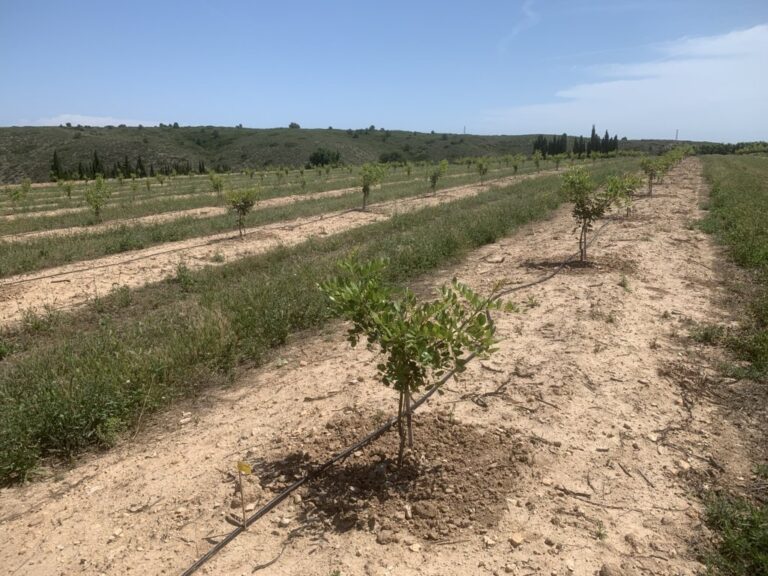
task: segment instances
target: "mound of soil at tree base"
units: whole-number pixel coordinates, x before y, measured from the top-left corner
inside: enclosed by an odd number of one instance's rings
[[[589,273],[609,271],[619,272],[630,274],[637,272],[638,268],[638,262],[632,259],[624,258],[614,255],[600,255],[599,259],[595,259],[591,258],[586,261],[573,260],[564,265],[563,262],[566,257],[564,254],[563,258],[536,260],[527,260],[520,264],[520,268],[542,270],[553,270],[562,267],[561,273],[578,273],[580,272]]]
[[[299,503],[303,530],[312,532],[330,530],[341,532],[354,529],[375,532],[379,543],[397,542],[410,536],[436,541],[453,539],[462,533],[472,531],[483,534],[496,524],[507,505],[506,497],[512,492],[518,479],[517,465],[528,460],[521,435],[514,430],[503,428],[486,429],[457,422],[448,413],[428,414],[414,415],[414,448],[407,452],[402,466],[397,465],[399,438],[395,427],[374,443],[333,467],[301,489]],[[307,441],[305,450],[292,453],[277,461],[256,460],[254,468],[263,489],[278,493],[295,479],[310,471],[378,426],[375,417],[346,416],[327,424],[323,433]]]

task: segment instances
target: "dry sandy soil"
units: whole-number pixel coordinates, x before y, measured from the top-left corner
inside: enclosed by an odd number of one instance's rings
[[[122,286],[134,288],[173,276],[181,263],[191,269],[197,269],[268,251],[280,246],[292,246],[314,237],[337,233],[374,222],[384,220],[396,214],[440,204],[476,194],[495,186],[501,186],[550,173],[542,171],[538,174],[501,178],[482,185],[470,185],[444,189],[433,195],[372,204],[369,211],[349,210],[266,225],[246,230],[244,238],[239,238],[237,233],[229,232],[166,243],[149,248],[47,269],[29,274],[10,277],[0,280],[0,325],[19,321],[26,310],[65,309],[80,305]],[[343,190],[332,193],[347,193]]]
[[[738,429],[705,391],[706,382],[716,382],[721,390],[738,385],[720,378],[713,369],[714,353],[684,337],[691,322],[731,320],[723,302],[721,255],[707,236],[687,225],[701,215],[697,204],[705,189],[697,159],[688,159],[676,168],[652,198],[639,202],[634,218],[613,220],[590,250],[594,266],[568,268],[551,280],[516,294],[520,313],[497,315],[499,351],[489,359],[470,363],[469,371],[416,414],[416,447],[401,471],[394,464],[396,434],[392,432],[306,488],[250,528],[200,570],[200,574],[340,575],[460,575],[475,574],[554,575],[691,575],[701,569],[694,547],[706,536],[698,493],[723,479],[738,483],[749,475],[749,429],[759,430],[758,423],[743,421]],[[32,484],[0,491],[0,564],[11,574],[179,574],[232,528],[226,518],[240,515],[235,463],[241,458],[253,464],[257,474],[244,485],[250,510],[323,457],[373,428],[382,415],[397,409],[394,394],[375,383],[371,354],[347,347],[342,323],[297,336],[265,367],[242,374],[233,387],[209,391],[202,398],[146,423],[132,439],[108,452],[84,457],[71,469]],[[563,208],[546,221],[531,224],[513,236],[474,252],[461,265],[443,270],[415,287],[429,292],[454,275],[481,290],[501,278],[522,283],[540,278],[576,248],[569,211]]]

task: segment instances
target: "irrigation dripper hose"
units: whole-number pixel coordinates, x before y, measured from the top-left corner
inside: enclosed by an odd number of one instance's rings
[[[376,440],[389,430],[397,421],[397,417],[392,417],[388,421],[359,441],[336,455],[302,477],[286,488],[261,508],[245,520],[244,524],[233,530],[185,571],[181,576],[189,576],[195,572],[250,526],[256,522],[280,504],[293,492],[306,483],[322,474],[330,467]],[[418,407],[422,405],[456,373],[451,371],[446,374],[427,392],[412,405],[409,412],[413,413]],[[477,356],[474,352],[465,358],[461,363],[466,364]]]

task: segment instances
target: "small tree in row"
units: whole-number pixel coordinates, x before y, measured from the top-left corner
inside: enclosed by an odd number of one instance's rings
[[[111,194],[110,190],[102,175],[98,174],[91,186],[86,185],[84,196],[86,202],[93,212],[95,220],[100,222],[101,216],[101,210],[104,204]]]
[[[56,182],[59,189],[64,192],[67,198],[71,200],[72,189],[73,191],[73,185],[71,181],[67,179],[62,178],[58,178]]]
[[[652,195],[653,182],[656,177],[659,168],[658,164],[656,160],[651,158],[643,158],[641,162],[641,169],[645,174],[647,178],[648,191],[648,195]]]
[[[240,189],[227,191],[226,198],[231,210],[236,214],[238,229],[240,238],[243,237],[245,227],[244,222],[246,217],[257,201],[258,193],[256,189]]]
[[[364,212],[367,208],[370,191],[372,187],[382,182],[386,173],[386,167],[380,164],[369,163],[362,166],[360,173],[361,177],[361,184],[363,199],[362,209]]]
[[[428,176],[432,193],[435,194],[439,180],[447,171],[448,167],[448,163],[447,160],[442,160],[439,164],[433,166]]]
[[[29,178],[22,180],[21,184],[17,186],[10,186],[5,188],[6,193],[14,206],[27,198],[31,190],[31,181]]]
[[[212,187],[212,191],[217,194],[221,194],[223,190],[223,186],[224,184],[223,180],[221,176],[215,173],[209,173],[209,178]]]
[[[488,172],[489,168],[487,160],[483,158],[479,158],[476,163],[476,168],[478,173],[480,177],[480,183],[483,184],[485,176]]]
[[[488,310],[502,308],[496,293],[482,297],[454,279],[449,286],[443,286],[438,297],[430,302],[419,301],[409,289],[397,290],[383,282],[382,273],[386,265],[384,260],[362,263],[346,260],[340,263],[341,275],[319,286],[329,299],[331,311],[353,322],[347,333],[349,342],[354,348],[364,337],[368,349],[377,350],[383,355],[382,362],[377,365],[380,381],[386,386],[394,388],[399,397],[397,419],[400,443],[397,462],[402,463],[405,447],[414,445],[411,411],[414,395],[450,371],[462,372],[465,368],[464,354],[471,353],[486,355],[493,352],[495,328],[488,315]]]
[[[540,164],[543,158],[542,154],[539,150],[535,150],[532,155],[531,158],[534,163],[537,173],[540,169]]]
[[[611,203],[625,209],[628,217],[631,213],[633,200],[638,188],[642,185],[642,180],[635,174],[625,174],[621,176],[612,176],[608,178],[605,187],[605,192]]]
[[[513,169],[513,173],[516,175],[520,166],[524,161],[524,157],[520,154],[516,154],[511,157],[511,162]]]
[[[588,233],[592,228],[595,221],[603,216],[612,203],[610,196],[598,190],[589,173],[582,166],[569,170],[563,177],[562,188],[566,195],[568,200],[574,204],[573,215],[578,225],[576,229],[580,229],[579,244],[580,261],[585,262],[587,258],[587,239]]]

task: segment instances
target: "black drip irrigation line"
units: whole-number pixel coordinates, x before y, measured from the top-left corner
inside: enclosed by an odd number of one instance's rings
[[[397,421],[397,417],[392,417],[380,427],[356,443],[336,455],[302,477],[286,488],[255,513],[245,520],[244,524],[237,527],[186,570],[181,576],[190,576],[250,526],[275,508],[293,492],[306,483],[320,476],[329,468],[338,462],[345,459],[355,452],[363,448],[376,440],[389,430]],[[418,407],[422,405],[450,379],[456,373],[452,371],[445,375],[427,392],[411,406],[409,413],[413,413]],[[462,363],[466,364],[475,358],[476,354],[472,353],[465,358]]]
[[[298,488],[323,474],[328,468],[345,459],[355,452],[367,446],[379,438],[397,423],[397,417],[392,417],[380,427],[322,464],[286,488],[237,527],[186,570],[181,575],[190,576],[217,554],[232,541],[249,527],[275,508]],[[546,282],[555,276],[578,257],[580,253],[574,253],[561,263],[549,274],[535,281],[522,285],[516,286],[500,292],[488,302],[493,302],[507,294],[519,291]],[[419,399],[411,405],[410,410],[405,413],[410,414],[425,403],[455,375],[455,371],[450,371],[437,382]],[[611,222],[606,222],[595,232],[587,243],[588,248],[596,241],[600,234]],[[478,354],[471,353],[461,361],[462,366],[473,360]],[[491,325],[493,320],[489,312],[485,313]]]

